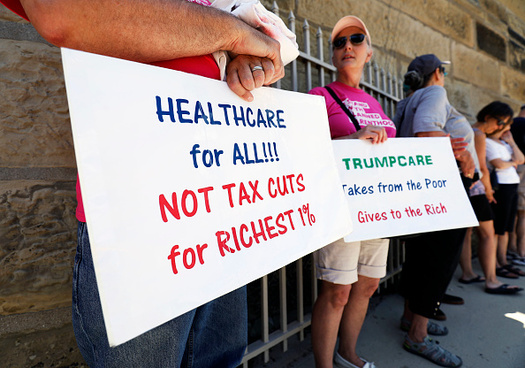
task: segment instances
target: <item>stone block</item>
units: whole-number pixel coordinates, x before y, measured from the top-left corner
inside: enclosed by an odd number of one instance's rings
[[[371,23],[374,30],[372,36],[374,47],[392,51],[395,50],[395,56],[404,56],[407,64],[416,56],[430,53],[434,53],[442,60],[450,60],[450,46],[451,40],[447,37],[431,28],[423,25],[418,21],[399,12],[392,10],[381,18],[371,17]],[[400,60],[392,60],[393,64]],[[403,70],[406,71],[406,65]],[[406,35],[401,37],[398,35]]]
[[[52,166],[75,167],[75,161],[60,53],[59,49],[45,44],[23,41],[0,40],[0,93],[3,97],[0,102],[0,159],[0,167]]]
[[[67,182],[5,181],[0,181],[0,286],[0,315],[47,309],[71,304],[71,276],[76,244],[76,222],[74,214],[76,203],[75,181]]]
[[[503,98],[498,92],[485,89],[481,89],[469,83],[457,80],[445,86],[450,103],[468,119],[473,124],[476,120],[476,116],[480,109],[491,102],[498,100],[507,103],[512,103],[507,99]]]
[[[67,367],[88,368],[81,355],[75,340],[71,320],[71,307],[33,313],[27,313],[22,315],[0,316],[0,348],[2,359],[1,366],[7,368],[32,367]]]
[[[525,103],[525,74],[521,73],[518,71],[509,67],[501,67],[502,75],[502,95],[516,102],[515,103],[514,108],[521,106],[521,104]]]
[[[491,90],[498,90],[501,83],[500,72],[500,63],[494,58],[485,54],[466,47],[460,44],[454,44],[452,48],[452,62],[451,69],[453,78],[463,81]]]
[[[392,10],[400,11],[430,27],[452,38],[469,46],[473,46],[474,34],[473,23],[470,14],[454,4],[454,2],[446,0],[423,1],[419,0],[394,0],[388,3]]]
[[[335,8],[335,2],[331,0],[324,1],[312,0],[297,0],[297,9],[296,16],[307,20],[313,24],[320,25],[325,25],[331,29],[340,18],[345,15],[351,14],[351,1],[345,0],[338,1],[338,6]]]
[[[482,8],[483,8],[484,12],[488,17],[487,19],[491,20],[496,19],[506,21],[508,12],[506,7],[501,0],[479,0]]]
[[[499,1],[502,5],[503,6],[507,8],[509,12],[522,19],[525,19],[525,3],[519,0],[518,1],[514,0],[499,0]]]

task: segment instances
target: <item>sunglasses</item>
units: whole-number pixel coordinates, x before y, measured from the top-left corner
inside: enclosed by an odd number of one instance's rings
[[[446,76],[449,74],[445,71],[445,67],[444,66],[440,66],[439,68],[440,72],[444,74],[444,76]]]
[[[337,38],[333,41],[333,46],[335,49],[339,49],[343,48],[346,44],[347,40],[349,39],[352,45],[356,46],[362,44],[365,39],[366,35],[365,34],[357,33],[358,34],[353,34],[348,37],[345,36]]]
[[[507,122],[506,121],[501,119],[497,119],[497,125],[499,126],[503,126],[507,124]]]

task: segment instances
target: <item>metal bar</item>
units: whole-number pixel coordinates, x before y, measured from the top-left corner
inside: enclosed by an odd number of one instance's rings
[[[278,16],[280,16],[279,13],[279,9],[278,5],[276,1],[274,1],[273,4],[271,11]],[[281,84],[281,80],[278,80],[272,85],[276,88],[280,89],[282,88]]]
[[[298,91],[298,81],[297,64],[297,60],[293,60],[291,65],[292,71],[292,90],[296,92]],[[291,10],[288,19],[289,25],[289,29],[295,34],[296,34],[295,27],[295,17],[292,11]]]
[[[304,323],[304,289],[303,284],[304,286],[303,277],[303,262],[302,258],[296,261],[297,285],[297,315],[299,324]],[[300,336],[300,341],[304,341],[304,329],[299,332]]]
[[[306,54],[307,54],[308,58],[305,58],[306,62],[305,64],[306,68],[305,75],[306,73],[306,90],[308,91],[312,89],[311,65],[311,60],[310,62],[309,58],[311,54],[310,49],[310,28],[307,20],[305,20],[303,26],[304,46]]]
[[[286,267],[282,267],[279,272],[280,299],[280,323],[281,329],[284,335],[288,331],[288,327],[287,304],[287,298],[286,275]],[[288,340],[284,339],[283,342],[283,352],[286,352],[288,349]]]
[[[248,348],[248,352],[244,357],[242,363],[246,362],[255,357],[275,346],[284,340],[289,338],[297,334],[305,329],[310,326],[311,322],[311,314],[305,316],[305,320],[302,324],[296,321],[289,324],[289,329],[287,333],[283,333],[279,330],[273,333],[269,337],[269,341],[265,343],[264,341],[259,340],[251,344]]]
[[[265,344],[269,342],[269,317],[268,294],[268,276],[266,275],[261,278],[261,301],[262,305],[261,312],[262,314],[261,319],[262,327],[261,325],[262,335],[262,340]],[[264,352],[264,361],[266,364],[269,360],[269,349]]]
[[[322,31],[320,27],[318,27],[318,30],[316,34],[317,42],[318,56],[318,60],[322,61],[324,60],[323,49],[323,44]],[[319,78],[318,81],[320,86],[324,86],[325,84],[324,68],[320,65],[318,65],[318,74]]]

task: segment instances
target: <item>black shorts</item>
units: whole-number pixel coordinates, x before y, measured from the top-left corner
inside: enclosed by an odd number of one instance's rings
[[[489,221],[495,219],[489,202],[485,194],[480,195],[469,196],[470,201],[475,214],[479,222],[485,221]]]
[[[503,235],[507,232],[512,232],[514,228],[514,223],[517,211],[518,191],[518,184],[499,184],[499,188],[495,192],[494,197],[497,203],[496,204],[492,203],[491,205],[494,215],[494,221],[495,233],[498,235]]]

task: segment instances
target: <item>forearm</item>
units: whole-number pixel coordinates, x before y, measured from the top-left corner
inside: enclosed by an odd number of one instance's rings
[[[485,188],[486,193],[490,193],[491,194],[493,189],[490,181],[490,174],[487,168],[484,169],[486,170],[481,169],[481,173],[482,173],[481,179],[480,179]]]
[[[72,0],[21,0],[22,4],[33,25],[44,38],[55,45],[142,62],[168,60],[183,57],[204,55],[219,50],[231,51],[240,54],[247,54],[275,59],[279,53],[279,48],[276,42],[228,13],[182,0],[133,0],[119,1],[97,0],[84,1]]]
[[[511,146],[513,150],[512,159],[515,163],[519,165],[523,164],[525,160],[525,156],[524,155],[515,143],[511,144]]]
[[[502,170],[516,165],[516,163],[515,161],[511,159],[510,161],[504,161],[500,159],[495,159],[490,161],[490,163],[496,168]]]

